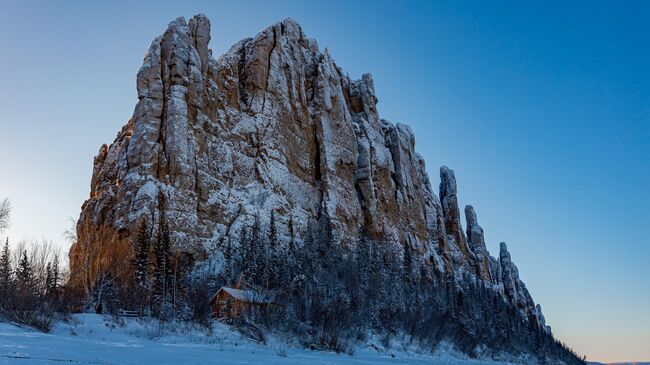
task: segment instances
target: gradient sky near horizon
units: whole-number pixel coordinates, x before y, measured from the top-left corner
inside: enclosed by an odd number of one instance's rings
[[[0,198],[10,197],[14,209],[9,237],[14,241],[31,237],[48,237],[67,251],[61,232],[69,227],[68,217],[77,217],[89,191],[93,157],[102,143],[110,143],[131,115],[136,102],[135,77],[148,44],[176,17],[205,13],[212,20],[212,52],[218,56],[241,38],[252,36],[265,26],[289,16],[301,23],[306,34],[328,49],[339,66],[356,79],[366,72],[373,73],[382,118],[411,125],[416,137],[416,148],[425,158],[433,184],[439,184],[438,166],[447,165],[456,171],[460,203],[474,205],[492,253],[498,252],[498,243],[505,240],[534,299],[541,304],[555,335],[592,361],[650,361],[650,2],[637,1],[441,2],[402,2],[302,1],[182,2],[0,1]]]

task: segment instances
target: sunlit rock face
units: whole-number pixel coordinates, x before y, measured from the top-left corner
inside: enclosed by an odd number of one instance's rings
[[[72,279],[81,282],[89,267],[114,264],[112,257],[126,263],[131,254],[131,243],[140,222],[146,221],[155,238],[161,223],[169,227],[174,248],[195,260],[204,260],[219,250],[224,237],[236,243],[243,226],[250,226],[257,215],[263,227],[268,225],[270,212],[274,210],[281,242],[300,241],[308,225],[324,216],[329,217],[336,239],[345,245],[353,245],[361,235],[386,242],[398,242],[414,251],[440,274],[470,275],[497,289],[526,312],[539,316],[504,245],[498,259],[490,258],[473,207],[466,208],[467,232],[462,227],[454,172],[446,167],[441,168],[440,199],[432,189],[423,158],[415,152],[415,136],[408,126],[380,119],[376,106],[378,101],[372,77],[367,73],[358,80],[350,79],[314,40],[307,38],[298,24],[289,18],[237,43],[216,60],[208,47],[211,35],[209,19],[200,14],[187,22],[180,17],[169,24],[163,35],[152,41],[137,76],[138,102],[132,116],[111,145],[103,145],[95,158],[89,199],[83,204],[78,224],[78,241],[70,251]]]

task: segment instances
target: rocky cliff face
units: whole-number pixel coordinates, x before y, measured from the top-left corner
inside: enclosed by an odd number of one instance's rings
[[[242,40],[216,60],[208,47],[210,39],[210,21],[200,14],[187,22],[182,17],[170,23],[163,35],[152,41],[137,77],[138,102],[133,114],[111,145],[103,145],[95,158],[89,198],[83,205],[78,224],[78,241],[70,251],[72,277],[82,278],[87,267],[107,265],[106,254],[128,258],[138,222],[146,220],[156,236],[159,221],[169,226],[175,249],[201,261],[219,250],[218,244],[224,236],[236,242],[243,226],[250,225],[257,215],[264,226],[274,210],[281,242],[300,241],[308,223],[326,215],[331,221],[335,236],[343,244],[354,244],[361,234],[408,246],[441,274],[470,275],[492,286],[523,311],[543,321],[540,307],[536,308],[503,243],[498,258],[491,258],[485,246],[483,231],[471,206],[465,207],[466,231],[462,228],[454,171],[441,167],[439,197],[431,187],[423,158],[415,152],[415,139],[410,127],[385,121],[377,114],[375,86],[369,73],[358,80],[350,79],[312,39],[307,38],[298,24],[288,19],[270,26],[252,38]]]

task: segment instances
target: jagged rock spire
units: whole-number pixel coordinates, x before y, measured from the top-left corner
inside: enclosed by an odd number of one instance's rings
[[[538,322],[547,333],[551,334],[553,332],[552,331],[551,327],[546,324],[546,321],[544,316],[542,312],[542,308],[540,304],[536,304],[535,309],[536,315],[538,319]]]
[[[211,53],[208,47],[211,37],[210,30],[211,24],[208,18],[203,14],[198,14],[190,20],[188,25],[190,29],[190,32],[194,47],[197,51],[201,62],[201,71],[203,79],[207,78],[208,65],[211,55]]]
[[[467,237],[471,248],[474,249],[474,245],[485,245],[484,235],[482,227],[478,223],[477,216],[474,209],[472,205],[466,205],[465,210]]]
[[[512,263],[510,254],[507,248],[507,244],[501,241],[500,246],[499,256],[500,264],[501,278],[506,296],[512,301],[517,302],[518,297],[517,294],[517,288],[515,278],[518,277],[518,272],[516,266]]]
[[[470,248],[474,254],[477,260],[476,264],[480,277],[489,282],[493,282],[493,276],[490,270],[490,257],[485,244],[483,229],[478,223],[477,215],[474,209],[470,204],[465,207],[466,226],[468,242]]]
[[[520,280],[519,273],[517,266],[512,262],[510,253],[505,242],[500,242],[500,248],[499,259],[500,267],[501,281],[505,295],[513,304],[526,313],[529,314],[537,315],[537,311],[534,303],[524,283]]]
[[[469,256],[469,252],[466,246],[466,238],[462,230],[460,218],[460,212],[458,207],[457,194],[457,186],[454,171],[445,166],[440,167],[440,199],[442,204],[443,214],[445,218],[445,228],[447,233],[455,242],[460,250],[466,258]]]

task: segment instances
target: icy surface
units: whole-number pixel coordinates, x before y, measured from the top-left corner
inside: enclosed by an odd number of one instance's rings
[[[75,315],[70,324],[58,324],[52,334],[46,334],[7,323],[0,323],[0,364],[59,364],[63,363],[84,364],[206,364],[210,363],[229,364],[419,364],[446,365],[496,365],[508,363],[455,358],[443,352],[435,357],[407,351],[377,350],[369,347],[357,349],[352,356],[348,355],[292,348],[278,342],[262,345],[246,339],[217,322],[211,335],[196,328],[178,328],[173,331],[135,319],[127,319],[122,326],[118,326],[109,318],[91,314]]]

